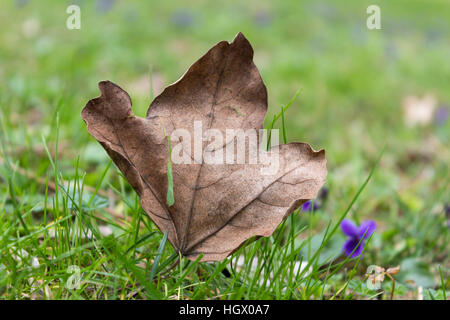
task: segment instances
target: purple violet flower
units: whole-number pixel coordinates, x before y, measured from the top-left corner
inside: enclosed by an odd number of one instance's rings
[[[366,239],[369,238],[376,228],[376,223],[373,221],[364,221],[359,228],[351,221],[345,218],[341,223],[340,227],[341,227],[343,233],[349,237],[343,246],[343,250],[346,255],[354,258],[360,256],[363,251]]]
[[[448,105],[441,105],[436,111],[435,115],[434,120],[437,125],[444,125],[448,119],[449,115],[449,109]]]
[[[312,202],[313,201],[309,200],[303,204],[302,207],[302,211],[311,211],[311,210],[313,206],[312,207]]]
[[[194,24],[195,17],[191,12],[184,10],[179,10],[175,12],[174,12],[171,18],[172,22],[176,27],[181,28],[187,28]]]
[[[111,10],[113,7],[116,1],[117,0],[97,0],[96,3],[97,10],[102,13],[105,13]]]
[[[310,211],[314,211],[312,212],[319,210],[322,206],[324,201],[327,199],[328,195],[328,189],[327,187],[323,187],[320,191],[318,196],[313,202],[313,200],[309,200],[302,205],[302,211],[305,212]]]
[[[302,205],[302,212],[314,212],[318,210],[322,207],[321,202],[317,200],[319,199],[314,199],[314,202],[313,200],[309,200]]]

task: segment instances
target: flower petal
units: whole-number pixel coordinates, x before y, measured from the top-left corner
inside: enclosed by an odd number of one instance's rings
[[[364,221],[359,228],[358,233],[358,235],[360,238],[364,236],[364,240],[370,237],[373,232],[374,232],[376,228],[376,224],[375,221],[369,220],[371,221]]]
[[[310,211],[312,206],[311,205],[311,200],[310,200],[306,202],[302,205],[302,211]]]
[[[354,258],[360,256],[364,248],[364,242],[363,244],[362,240],[360,244],[359,241],[359,239],[355,238],[353,238],[346,241],[343,247],[343,250],[347,257],[351,255],[351,258]],[[358,242],[359,244],[359,246],[358,247]],[[355,250],[354,252],[352,251]],[[355,249],[356,247],[356,251]]]
[[[307,212],[314,212],[320,209],[321,208],[320,201],[321,200],[315,199],[314,200],[310,200],[306,202],[302,205],[302,211]]]
[[[358,237],[358,229],[355,224],[351,221],[347,219],[344,219],[341,223],[341,225],[340,226],[343,233],[351,237]]]

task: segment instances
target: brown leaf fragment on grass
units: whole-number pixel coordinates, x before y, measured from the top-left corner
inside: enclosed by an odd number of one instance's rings
[[[113,83],[105,80],[99,83],[101,96],[88,102],[81,113],[90,134],[99,141],[140,197],[142,207],[162,232],[168,231],[169,240],[176,250],[192,260],[203,254],[202,261],[223,260],[243,244],[247,239],[257,236],[269,236],[286,217],[306,201],[315,198],[326,177],[326,162],[324,149],[316,152],[307,143],[291,143],[271,148],[268,152],[259,150],[260,154],[278,159],[278,170],[263,174],[261,170],[267,167],[267,163],[246,161],[242,163],[211,163],[204,160],[207,154],[212,155],[232,144],[238,146],[239,130],[262,130],[267,107],[267,90],[253,61],[253,48],[240,32],[231,43],[224,41],[218,43],[188,69],[180,79],[166,88],[150,105],[145,119],[133,115],[129,94]],[[174,201],[172,207],[167,205],[169,146],[167,136],[171,136],[172,149],[188,156],[191,163],[172,163]],[[216,135],[221,134],[226,139],[211,149],[211,141],[203,136],[200,145],[203,151],[201,161],[188,150],[195,150],[196,123],[200,124],[204,131],[215,129]],[[178,138],[173,139],[174,130],[184,130],[194,137],[194,143]],[[250,141],[245,144],[245,155],[253,150]],[[257,146],[262,145],[261,135],[256,135]],[[233,159],[237,159],[238,148],[236,146]],[[235,130],[233,135],[226,135],[229,129]]]
[[[395,275],[398,274],[399,270],[400,270],[400,266],[395,266],[397,267],[392,267],[387,269],[386,272],[387,273],[391,275]]]

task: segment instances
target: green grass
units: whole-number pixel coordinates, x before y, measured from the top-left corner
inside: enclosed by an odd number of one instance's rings
[[[389,299],[392,283],[386,279],[380,291],[369,290],[365,282],[366,268],[373,264],[385,267],[400,265],[400,272],[396,276],[394,299],[417,299],[419,286],[423,288],[423,299],[448,299],[450,286],[449,231],[445,207],[449,202],[448,174],[450,125],[431,122],[423,127],[408,127],[403,123],[402,97],[431,93],[441,106],[450,106],[450,40],[450,4],[445,0],[421,0],[377,1],[381,8],[382,30],[367,30],[365,9],[372,1],[293,1],[197,1],[191,5],[178,1],[148,2],[118,1],[109,12],[99,12],[93,1],[81,1],[82,30],[66,30],[66,2],[40,1],[17,7],[12,0],[1,2],[0,18],[0,298],[8,299]],[[269,237],[250,242],[223,262],[209,263],[193,262],[179,257],[167,240],[142,210],[137,196],[97,142],[88,133],[79,113],[88,100],[99,95],[97,82],[108,79],[120,85],[132,96],[134,113],[143,117],[154,93],[158,94],[163,86],[177,80],[193,62],[219,40],[231,40],[239,30],[249,39],[255,49],[255,61],[268,88],[269,106],[265,127],[282,129],[282,140],[310,142],[315,149],[326,148],[329,196],[320,209],[313,213],[296,211]],[[345,238],[338,228],[344,216],[358,223],[368,219],[375,220],[378,226],[360,259],[349,260],[340,253]],[[37,23],[40,29],[33,34],[31,26]],[[71,286],[80,275],[81,286]]]

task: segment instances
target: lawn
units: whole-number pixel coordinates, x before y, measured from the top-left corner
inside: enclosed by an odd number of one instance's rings
[[[450,296],[450,195],[449,191],[450,135],[450,4],[447,0],[309,1],[149,1],[47,1],[5,0],[0,3],[0,298],[5,299],[446,299]],[[287,142],[303,141],[326,151],[328,175],[325,185],[311,208],[299,208],[281,224],[272,236],[251,241],[222,262],[206,263],[181,257],[140,207],[139,198],[97,141],[90,136],[80,114],[87,101],[99,95],[98,81],[110,79],[131,94],[134,114],[144,117],[151,101],[168,85],[180,78],[189,66],[220,40],[230,41],[241,31],[253,45],[255,62],[267,87],[269,108],[265,121],[267,127],[283,106],[289,106],[274,127],[285,129]],[[377,227],[366,242],[363,255],[351,259],[341,250],[347,238],[340,227],[344,218],[358,225],[372,219]],[[388,276],[377,290],[366,283],[366,271],[372,265],[388,268],[400,266],[394,283]],[[66,7],[73,3],[81,7],[81,29],[68,30]],[[373,3],[381,8],[381,30],[368,30],[366,8]]]

